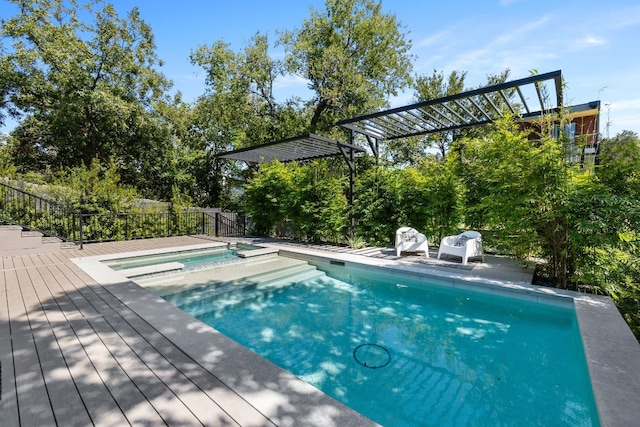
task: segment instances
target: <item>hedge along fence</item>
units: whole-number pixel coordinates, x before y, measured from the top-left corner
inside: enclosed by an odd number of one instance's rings
[[[12,223],[17,224],[32,230],[37,230],[49,236],[54,236],[63,240],[80,244],[92,242],[199,234],[222,236],[245,234],[245,217],[241,214],[216,212],[212,215],[195,209],[171,209],[166,212],[96,213],[83,213],[0,182],[0,219]]]
[[[210,228],[203,225],[211,218],[208,214],[197,211],[191,212],[126,213],[76,214],[79,219],[78,225],[70,239],[74,241],[89,242],[112,240],[129,240],[143,238],[164,237],[177,235],[204,234]]]
[[[27,228],[40,231],[47,235],[58,237],[64,240],[69,240],[74,231],[78,229],[79,221],[73,210],[62,205],[45,199],[41,197],[0,182],[0,218],[8,222],[21,225]]]

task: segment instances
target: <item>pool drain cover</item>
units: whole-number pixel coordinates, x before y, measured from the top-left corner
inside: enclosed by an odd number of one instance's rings
[[[373,369],[381,368],[389,364],[391,359],[391,355],[388,349],[380,345],[369,343],[358,345],[353,351],[353,355],[356,362],[365,367]]]

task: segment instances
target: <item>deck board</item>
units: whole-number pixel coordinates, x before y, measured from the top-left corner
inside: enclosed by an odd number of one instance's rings
[[[54,327],[54,332],[57,340],[60,344],[66,364],[89,415],[95,425],[125,426],[130,424],[100,376],[95,366],[89,358],[72,327],[68,325]],[[77,325],[78,321],[72,323]]]
[[[34,336],[44,378],[49,393],[50,401],[58,425],[65,426],[85,426],[93,424],[67,367],[58,342],[52,329],[41,328]]]
[[[0,419],[8,425],[19,425],[19,420],[16,391],[14,379],[13,358],[13,348],[12,350],[9,310],[9,303],[7,293],[7,288],[6,273],[0,270],[0,361],[1,365],[0,388]]]
[[[81,318],[88,318],[100,315],[96,309],[79,291],[77,287],[74,283],[74,276],[69,274],[65,265],[54,265],[43,270],[43,275],[51,286],[57,285],[71,303],[65,307],[67,308],[64,313],[69,320]]]
[[[184,352],[101,285],[71,262],[70,258],[202,243],[200,239],[188,237],[86,245],[84,250],[72,249],[1,257],[0,264],[0,358],[2,366],[0,405],[0,423],[6,427],[41,425],[77,426],[172,425],[235,425],[258,426],[273,425],[271,421]]]
[[[201,423],[198,419],[168,386],[161,380],[162,372],[139,356],[142,351],[143,341],[140,337],[129,337],[132,343],[128,344],[125,335],[136,331],[127,330],[122,323],[114,325],[118,333],[106,320],[102,319],[98,321],[91,321],[92,326],[101,340],[111,353],[115,361],[126,374],[148,402],[156,409],[161,417],[169,424],[195,425]],[[186,383],[182,385],[187,392],[188,387]],[[134,350],[131,345],[136,346]]]
[[[17,401],[19,409],[19,414],[22,425],[29,426],[40,426],[57,425],[49,398],[49,391],[45,384],[34,338],[31,334],[21,334],[16,337],[15,333],[12,337],[13,361],[15,368],[15,385],[17,392]]]
[[[151,405],[113,355],[93,326],[92,322],[74,322],[73,329],[83,348],[84,353],[96,369],[100,380],[106,386],[116,403],[126,415],[129,422],[136,425],[161,425],[165,423],[156,409]]]
[[[206,425],[216,425],[228,415],[241,425],[251,425],[251,421],[255,416],[255,409],[237,395],[215,377],[198,365],[165,337],[143,320],[138,317],[132,310],[126,308],[118,313],[122,318],[106,319],[111,322],[119,322],[116,328],[127,342],[145,363],[161,374],[162,380],[173,385],[181,390],[180,398],[189,403],[189,407],[200,409],[199,413],[206,413],[206,419],[202,420]],[[220,409],[215,401],[225,401],[225,410]],[[109,293],[106,298],[116,298]],[[164,357],[156,357],[157,353]],[[197,393],[200,389],[204,394]]]

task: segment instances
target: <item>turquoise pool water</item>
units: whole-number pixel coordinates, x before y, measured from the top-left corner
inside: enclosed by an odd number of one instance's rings
[[[179,262],[184,264],[186,270],[206,268],[214,264],[222,262],[226,260],[237,259],[237,252],[247,250],[259,249],[259,247],[245,244],[238,244],[230,247],[184,250],[165,253],[145,255],[102,261],[113,270],[122,270],[159,264],[173,262]]]
[[[599,425],[575,313],[571,307],[545,304],[434,285],[430,286],[412,279],[331,267],[325,269],[326,275],[296,283],[271,284],[263,290],[251,285],[241,292],[222,293],[193,305],[204,288],[193,288],[165,297],[178,307],[193,308],[194,315],[226,335],[384,426],[548,426],[557,425],[586,426]]]

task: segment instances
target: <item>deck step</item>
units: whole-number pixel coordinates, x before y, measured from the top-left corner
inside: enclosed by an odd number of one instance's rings
[[[0,240],[4,241],[6,247],[5,251],[15,254],[56,251],[59,244],[59,249],[77,249],[77,245],[72,242],[67,242],[55,236],[49,236],[37,230],[25,230],[21,225],[0,225]]]
[[[22,231],[23,229],[23,227],[18,225],[4,224],[5,225],[0,225],[0,231],[18,231],[16,230]]]
[[[276,255],[279,253],[279,249],[275,248],[263,248],[259,249],[255,249],[238,251],[237,255],[242,258],[251,258],[260,256],[271,255]]]
[[[169,275],[164,278],[142,278],[135,281],[143,286],[152,288],[153,292],[162,296],[166,296],[181,292],[187,289],[199,288],[202,289],[216,285],[228,283],[268,271],[273,271],[307,263],[303,261],[282,257],[271,257],[263,259],[242,259],[233,263],[215,265],[206,269],[192,271],[187,274]]]
[[[283,290],[288,287],[306,280],[311,280],[325,275],[314,267],[306,271],[284,277],[277,279],[275,277],[268,281],[257,283],[247,283],[243,286],[236,286],[212,297],[197,300],[192,303],[185,305],[177,305],[181,310],[185,311],[195,317],[202,316],[208,313],[217,312],[231,306],[240,304],[246,301],[252,301],[261,300],[266,295]]]
[[[167,263],[164,263],[132,268],[126,269],[121,271],[125,277],[131,278],[150,274],[182,270],[184,268],[184,264],[177,262],[171,262]]]
[[[185,275],[172,275],[160,280],[144,279],[138,281],[142,286],[146,286],[155,294],[163,298],[187,312],[195,316],[202,315],[213,310],[219,310],[229,305],[238,303],[268,292],[273,292],[299,282],[323,276],[325,274],[305,261],[282,257],[276,257],[249,263],[241,262],[231,265],[222,266]]]
[[[38,237],[43,238],[44,236],[44,234],[42,232],[33,230],[25,230],[21,232],[21,237]]]
[[[222,294],[253,286],[254,287],[308,271],[315,268],[306,263],[280,268],[270,268],[270,266],[264,266],[265,270],[259,273],[248,274],[244,277],[236,278],[232,280],[210,280],[196,287],[190,286],[184,287],[179,285],[166,290],[164,289],[154,290],[154,293],[164,298],[169,299],[177,305],[186,304],[195,299],[209,298],[211,296],[218,297]]]
[[[74,250],[79,249],[79,246],[74,242],[66,241],[64,241],[60,243],[60,246],[62,250]]]

